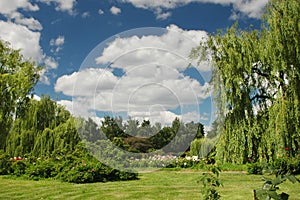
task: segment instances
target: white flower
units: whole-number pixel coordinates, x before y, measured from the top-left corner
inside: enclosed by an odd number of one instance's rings
[[[198,161],[198,156],[192,156],[192,160],[194,161]]]
[[[192,159],[189,155],[188,157],[187,155],[186,160],[191,160]]]

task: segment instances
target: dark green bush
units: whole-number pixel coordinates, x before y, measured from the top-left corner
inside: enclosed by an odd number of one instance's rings
[[[262,175],[263,173],[263,169],[264,169],[262,164],[257,162],[255,163],[248,164],[247,171],[248,174],[253,174]]]
[[[32,179],[37,180],[44,178],[53,178],[55,179],[73,183],[81,183],[104,182],[109,181],[128,180],[137,179],[137,174],[135,173],[122,172],[111,168],[103,164],[97,160],[93,157],[87,154],[78,154],[78,152],[64,156],[55,156],[40,158],[29,156],[26,158],[11,159],[7,154],[1,153],[0,156],[0,175],[10,175],[21,176]]]
[[[280,158],[276,160],[272,163],[271,163],[270,167],[273,173],[276,174],[296,174],[300,174],[300,158],[295,157],[293,158]]]
[[[42,178],[53,178],[59,173],[55,170],[57,170],[55,167],[56,163],[49,159],[44,159],[46,160],[37,160],[36,162],[32,163],[30,163],[26,170],[26,174],[30,177],[35,179]]]
[[[26,168],[27,166],[24,160],[15,160],[17,161],[13,161],[12,166],[12,174],[17,176],[21,176],[25,174]]]
[[[10,159],[10,156],[2,151],[0,151],[0,175],[8,175],[10,172],[11,174],[12,168],[11,169],[12,162]]]

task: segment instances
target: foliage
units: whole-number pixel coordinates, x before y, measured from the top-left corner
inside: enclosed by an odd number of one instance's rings
[[[209,167],[210,173],[203,173],[203,174],[200,180],[202,182],[203,186],[202,190],[201,190],[203,197],[204,200],[216,200],[220,199],[221,196],[217,190],[218,187],[223,186],[223,185],[220,179],[219,180],[219,175],[221,171],[222,170],[218,167],[214,165],[213,165]]]
[[[9,174],[12,170],[11,166],[12,164],[10,160],[10,156],[6,153],[1,150],[0,151],[0,175],[5,175]]]
[[[77,150],[73,154],[69,154],[64,156],[58,154],[51,157],[37,157],[31,156],[24,158],[12,159],[14,158],[9,159],[6,154],[1,154],[0,164],[1,164],[0,169],[1,173],[7,175],[12,175],[20,177],[25,177],[30,179],[37,180],[47,178],[51,178],[61,180],[66,182],[79,183],[106,182],[104,181],[132,180],[137,178],[137,173],[122,172],[111,168],[103,164],[91,156],[82,152],[82,150]]]
[[[26,109],[26,105],[29,100],[28,96],[32,91],[34,86],[37,82],[39,78],[39,72],[41,69],[40,67],[36,67],[34,63],[28,60],[25,60],[18,50],[14,50],[10,48],[9,44],[0,40],[0,90],[1,94],[0,99],[0,149],[4,150],[6,138],[10,129],[13,120],[13,116],[17,117],[22,116]]]
[[[268,172],[276,175],[287,174],[293,174],[295,175],[300,174],[300,160],[298,157],[292,158],[284,157],[286,158],[279,158],[272,162],[268,163],[263,163],[265,162],[259,163],[260,162],[253,163],[249,163],[247,169],[248,174],[262,174],[266,172],[268,173]]]
[[[265,181],[261,189],[256,190],[255,195],[256,193],[256,198],[263,200],[268,200],[272,199],[277,200],[287,200],[289,197],[289,195],[283,192],[279,194],[278,194],[277,190],[279,189],[278,185],[279,185],[287,180],[291,181],[293,183],[300,182],[295,176],[286,174],[284,175],[277,175],[275,179],[265,178],[267,177],[262,177],[262,180]]]
[[[220,136],[217,146],[217,159],[221,161],[241,164],[247,163],[249,157],[254,162],[272,162],[278,158],[287,157],[295,157],[299,155],[300,143],[300,67],[300,8],[298,0],[270,0],[263,18],[263,22],[259,30],[253,30],[250,26],[249,30],[240,30],[237,23],[225,31],[220,31],[217,35],[211,36],[208,42],[202,44],[192,51],[192,57],[198,57],[200,62],[211,59],[213,67],[213,80],[216,103],[218,110],[218,120],[223,122],[218,124],[217,130]]]
[[[251,174],[262,175],[263,173],[264,168],[261,163],[257,162],[255,163],[248,164],[247,171],[248,174]]]

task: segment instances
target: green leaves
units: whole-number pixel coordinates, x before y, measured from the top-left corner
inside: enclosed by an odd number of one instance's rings
[[[3,42],[0,40],[0,101],[0,149],[4,149],[5,145],[5,141],[9,130],[11,127],[12,117],[14,116],[19,117],[24,111],[28,102],[28,96],[32,92],[33,88],[39,79],[39,72],[41,69],[40,67],[36,67],[34,62],[24,60],[23,56],[17,51],[10,48],[8,43]]]
[[[220,179],[219,180],[219,175],[221,171],[222,170],[218,167],[214,165],[210,166],[209,167],[210,173],[203,173],[202,177],[200,178],[200,182],[201,180],[203,186],[201,191],[204,200],[216,200],[220,199],[221,195],[218,193],[217,188],[223,185]]]
[[[218,118],[224,118],[224,126],[217,128],[222,134],[217,149],[217,157],[224,162],[245,163],[249,157],[255,162],[260,161],[271,162],[276,159],[284,156],[293,157],[299,155],[300,141],[300,38],[299,22],[300,18],[300,3],[296,0],[285,1],[271,0],[265,13],[260,30],[240,30],[237,23],[224,31],[220,31],[215,35],[211,36],[209,41],[191,52],[191,57],[199,57],[199,62],[207,59],[208,52],[212,55],[214,92],[219,114]],[[285,148],[290,149],[285,152]]]
[[[287,200],[289,196],[288,194],[284,193],[278,194],[277,191],[280,188],[277,186],[283,183],[287,180],[291,181],[293,183],[299,182],[295,176],[289,174],[285,174],[283,175],[279,175],[272,179],[264,177],[262,177],[262,180],[265,181],[261,189],[256,190],[256,194],[259,200],[272,200],[270,199],[279,200]]]

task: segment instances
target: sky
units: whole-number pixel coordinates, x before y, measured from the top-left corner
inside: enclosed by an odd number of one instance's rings
[[[90,117],[98,122],[106,115],[121,116],[125,119],[131,117],[141,120],[146,119],[164,124],[170,124],[176,116],[186,122],[192,121],[204,123],[208,128],[212,122],[215,111],[212,102],[212,87],[209,83],[211,70],[210,58],[200,63],[189,58],[191,50],[207,39],[208,35],[214,34],[219,30],[231,26],[237,19],[242,28],[251,25],[259,28],[261,13],[269,0],[119,0],[0,0],[0,39],[9,42],[12,48],[19,49],[26,59],[30,59],[44,67],[41,73],[41,78],[34,90],[37,98],[43,95],[48,95],[54,100],[63,105],[75,115],[85,117]]]

